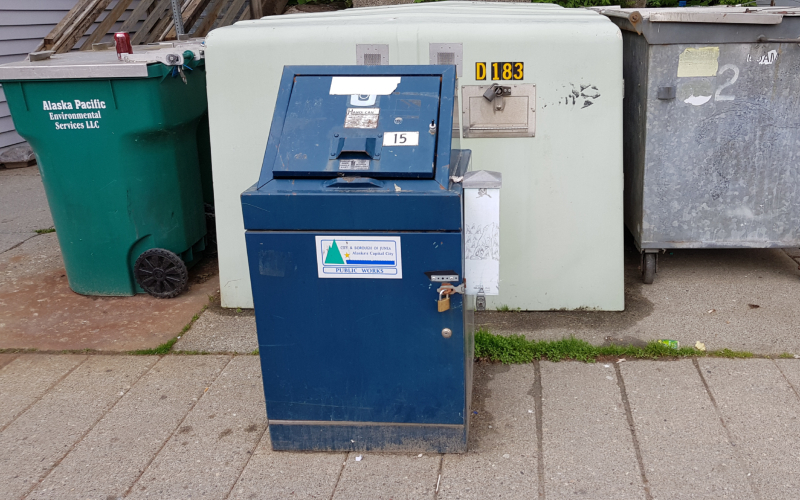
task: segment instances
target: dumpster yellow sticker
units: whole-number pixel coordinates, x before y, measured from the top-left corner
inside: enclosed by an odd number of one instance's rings
[[[700,48],[686,48],[679,57],[679,62],[677,74],[678,77],[691,77],[716,76],[718,69],[719,47],[704,47]]]
[[[383,237],[315,236],[318,278],[358,278],[381,279],[402,279],[401,247],[400,237]]]

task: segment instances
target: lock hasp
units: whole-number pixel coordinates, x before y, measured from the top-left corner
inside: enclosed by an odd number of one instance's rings
[[[490,92],[497,97],[487,96],[493,85],[471,85],[462,87],[462,117],[463,137],[470,138],[535,137],[536,87],[532,84],[494,86],[504,92]]]

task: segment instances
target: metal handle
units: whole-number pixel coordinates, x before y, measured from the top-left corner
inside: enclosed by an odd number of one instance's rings
[[[762,35],[757,38],[757,42],[762,43],[796,43],[800,44],[800,38],[796,39],[785,38],[771,39],[768,38],[764,35]]]
[[[360,189],[369,188],[381,188],[384,184],[382,181],[365,177],[338,177],[324,183],[325,187],[338,188],[356,188]]]
[[[498,127],[474,127],[470,126],[468,130],[477,130],[492,131],[515,130],[528,130],[528,126],[520,126]]]
[[[366,159],[380,159],[382,147],[381,134],[376,137],[340,137],[336,133],[332,141],[330,155],[330,159],[339,158],[343,155],[348,154],[362,155]]]
[[[452,285],[447,283],[445,283],[436,290],[441,294],[446,291],[451,291],[447,293],[454,293],[465,294],[465,286],[463,283],[457,286]]]

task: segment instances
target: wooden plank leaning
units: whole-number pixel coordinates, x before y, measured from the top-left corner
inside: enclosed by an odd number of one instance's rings
[[[182,10],[182,16],[184,24],[184,33],[190,33],[191,29],[210,1],[211,0],[187,0]],[[177,39],[173,22],[167,29],[163,31],[160,40],[173,40]]]
[[[244,14],[240,20],[245,20],[245,17],[251,19],[260,19],[263,15],[263,9],[262,0],[250,0],[250,7],[248,15],[246,17]]]
[[[111,0],[97,0],[89,5],[83,13],[62,35],[61,39],[54,44],[53,49],[56,53],[64,53],[70,51],[85,34],[91,25],[95,23],[100,16],[111,2]]]
[[[224,0],[212,0],[211,5],[206,14],[206,16],[202,21],[200,25],[193,34],[194,37],[205,37],[213,27],[218,17],[220,12],[227,2]]]
[[[132,2],[132,0],[120,0],[108,14],[89,37],[81,46],[80,50],[91,50],[93,44],[99,42],[100,39],[108,33],[111,28],[120,18]]]
[[[200,18],[203,12],[209,4],[211,0],[191,0],[191,3],[187,9],[184,25],[185,32],[189,33]]]
[[[233,0],[225,14],[222,18],[217,27],[218,28],[231,25],[236,21],[240,10],[244,7],[245,0]],[[249,7],[244,10],[249,12]]]
[[[60,22],[46,35],[41,43],[37,47],[33,52],[38,52],[44,50],[51,50],[55,44],[61,37],[65,30],[74,23],[74,22],[84,11],[87,6],[97,0],[78,0],[74,6]]]
[[[120,32],[131,32],[135,28],[137,23],[141,20],[142,16],[146,13],[147,9],[153,4],[155,0],[141,0],[140,2],[120,28]]]
[[[155,9],[151,12],[136,32],[131,38],[131,44],[134,45],[145,43],[156,23],[165,15],[169,15],[170,9],[170,0],[159,0],[156,5]]]
[[[163,41],[163,37],[162,36],[165,31],[168,31],[171,26],[174,27],[174,20],[172,16],[171,7],[167,14],[160,18],[148,36],[143,42],[145,44]]]

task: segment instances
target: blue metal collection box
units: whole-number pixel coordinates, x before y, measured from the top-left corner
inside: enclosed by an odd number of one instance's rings
[[[471,298],[458,293],[441,296],[449,301],[449,308],[440,313],[440,286],[458,287],[464,280],[464,209],[462,188],[457,179],[469,169],[470,151],[450,149],[456,82],[455,66],[298,66],[284,69],[259,181],[241,196],[271,441],[275,450],[356,450],[466,452],[474,343]]]

